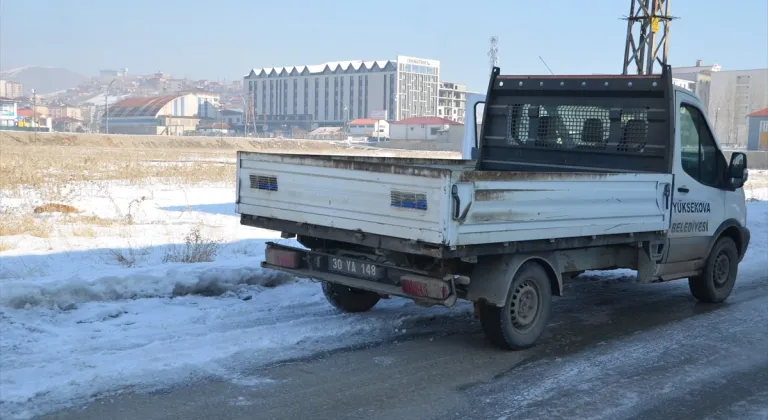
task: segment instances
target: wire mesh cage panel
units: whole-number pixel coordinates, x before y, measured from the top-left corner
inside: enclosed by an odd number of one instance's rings
[[[486,104],[478,159],[480,169],[497,170],[602,171],[642,171],[665,172],[669,170],[672,134],[671,127],[671,84],[668,89],[662,78],[637,78],[638,87],[631,89],[633,78],[577,80],[558,81],[555,77],[538,79],[503,76],[492,79]]]

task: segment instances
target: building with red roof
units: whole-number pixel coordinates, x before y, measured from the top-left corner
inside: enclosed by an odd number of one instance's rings
[[[214,101],[211,94],[183,93],[176,95],[169,95],[149,97],[134,97],[126,98],[110,106],[102,119],[101,132],[121,134],[178,135],[182,135],[188,132],[195,131],[200,122],[215,119],[218,105],[218,95]]]
[[[349,126],[349,135],[354,136],[359,136],[371,138],[377,138],[380,140],[388,139],[390,136],[390,125],[387,121],[382,119],[361,118],[350,121]]]
[[[748,114],[748,117],[768,117],[768,108],[766,108],[754,112],[750,114]]]
[[[747,119],[748,134],[747,135],[747,150],[768,150],[768,107],[748,114]]]
[[[5,126],[34,127],[44,127],[49,129],[52,128],[52,120],[46,113],[48,108],[44,107],[17,107],[13,118],[9,118],[10,114],[9,113],[8,102],[3,101],[3,98],[0,98],[0,102],[5,102],[5,108],[3,111],[4,118],[0,121],[0,125]]]

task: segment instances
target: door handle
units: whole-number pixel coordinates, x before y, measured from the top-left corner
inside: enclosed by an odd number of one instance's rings
[[[687,187],[683,186],[677,188],[678,192],[683,193],[688,193],[690,191]]]

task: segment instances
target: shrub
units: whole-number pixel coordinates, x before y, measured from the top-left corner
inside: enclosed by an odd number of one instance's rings
[[[222,245],[218,241],[205,238],[200,231],[200,228],[196,226],[186,235],[184,244],[172,246],[167,250],[163,260],[164,263],[179,263],[177,262],[188,263],[213,262]]]

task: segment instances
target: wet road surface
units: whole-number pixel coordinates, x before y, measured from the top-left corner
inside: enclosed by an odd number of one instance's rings
[[[402,341],[340,351],[265,367],[243,374],[256,378],[269,378],[268,382],[204,382],[149,394],[132,393],[100,398],[89,405],[51,413],[42,419],[188,419],[471,419],[542,419],[546,418],[643,419],[709,418],[714,419],[768,419],[768,261],[765,266],[753,265],[741,270],[733,294],[724,305],[699,304],[691,297],[685,280],[662,284],[641,285],[626,277],[608,279],[584,275],[568,284],[565,297],[555,299],[550,325],[537,347],[521,352],[502,352],[485,341],[476,320],[460,318],[448,334],[411,336]]]

